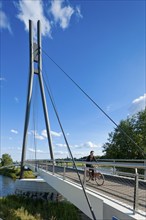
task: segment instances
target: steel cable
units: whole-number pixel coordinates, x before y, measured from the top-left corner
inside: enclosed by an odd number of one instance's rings
[[[67,148],[72,159],[73,163],[74,166],[79,179],[81,185],[85,196],[87,202],[90,210],[91,212],[91,214],[94,220],[96,220],[96,219],[93,209],[91,205],[88,197],[83,184],[79,173],[77,167],[73,156],[68,142],[63,128],[58,112],[56,107],[55,102],[53,98],[52,93],[50,87],[48,88],[47,84],[44,78],[43,77],[45,85],[51,102],[56,116],[60,127],[65,141]]]
[[[111,117],[93,100],[79,85],[80,84],[77,84],[63,69],[49,56],[42,48],[42,51],[56,66],[66,75],[68,79],[70,79],[75,86],[91,101],[94,105],[95,106],[111,121],[128,139],[129,137],[129,141],[130,139],[132,143],[140,150],[144,157],[146,156],[146,154],[142,148],[126,133]]]

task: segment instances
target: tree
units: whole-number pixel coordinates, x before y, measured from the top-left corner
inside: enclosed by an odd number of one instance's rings
[[[12,164],[13,162],[13,161],[10,155],[8,154],[3,154],[1,160],[1,165],[3,166],[7,166]]]
[[[106,142],[103,146],[103,152],[105,152],[104,158],[126,159],[145,159],[146,157],[146,109],[143,111],[139,112],[131,117],[121,121],[118,127],[118,128],[113,129],[115,130],[109,134],[108,142]],[[120,130],[122,130],[128,135],[124,135],[122,131]],[[131,138],[135,143],[135,144],[130,140]]]

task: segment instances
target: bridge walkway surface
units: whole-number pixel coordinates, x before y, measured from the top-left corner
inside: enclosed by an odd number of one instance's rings
[[[101,195],[102,193],[102,196],[107,196],[111,198],[111,200],[115,200],[114,199],[118,200],[121,205],[121,202],[125,204],[126,208],[128,204],[129,207],[132,207],[134,202],[134,189],[135,183],[133,179],[126,177],[113,176],[105,174],[104,175],[105,180],[103,185],[99,187],[95,181],[86,182],[86,187],[87,187],[92,190],[96,191],[96,193]],[[143,211],[146,211],[146,182],[142,181],[139,181],[139,189],[138,196],[139,194],[138,201],[139,209]],[[67,168],[66,167],[66,172],[65,177],[69,179],[78,183],[79,183],[79,180],[76,172],[75,169]],[[63,167],[55,167],[55,173],[60,175],[62,176],[64,175],[64,171]],[[82,180],[83,180],[84,176],[84,172],[80,170],[79,172]],[[50,166],[48,167],[48,171],[53,172],[53,168],[54,167]]]
[[[146,219],[146,180],[138,179],[138,184],[135,188],[136,183],[135,178],[123,176],[115,175],[104,173],[105,180],[103,185],[100,186],[94,181],[85,182],[85,173],[83,169],[78,169],[80,177],[93,206],[93,209],[96,213],[97,219],[106,219],[107,216],[109,216],[109,210],[112,210],[111,214],[109,219],[112,219],[113,214],[117,213],[117,216],[119,216],[119,219],[129,220],[133,219],[140,220]],[[82,188],[77,174],[75,169],[69,167],[54,165],[54,166],[47,164],[43,163],[36,166],[35,167],[35,163],[31,164],[26,163],[26,166],[33,170],[37,169],[38,175],[43,178],[46,182],[60,193],[80,209],[88,216],[91,218],[89,210],[87,211],[88,207],[85,204],[85,199],[83,195]],[[136,188],[136,193],[134,192]]]

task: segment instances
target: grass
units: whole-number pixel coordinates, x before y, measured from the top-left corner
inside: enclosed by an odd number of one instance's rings
[[[18,167],[13,167],[11,168],[6,168],[0,169],[0,175],[2,175],[10,177],[14,179],[18,179],[20,176],[20,168]],[[35,178],[35,176],[32,171],[24,171],[24,178]]]
[[[27,198],[28,199],[19,196],[13,195],[8,196],[3,198],[0,198],[0,218],[8,220],[69,220],[79,220],[80,218],[78,210],[75,206],[67,202],[62,202],[58,203],[54,202],[50,202],[39,200],[35,200]]]

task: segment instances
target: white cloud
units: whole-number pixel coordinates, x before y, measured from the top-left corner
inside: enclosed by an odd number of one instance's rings
[[[18,103],[19,103],[19,99],[16,97],[14,97],[15,102]]]
[[[62,156],[62,158],[66,158],[68,154],[68,152],[66,151],[54,151],[54,154],[56,158],[60,156]]]
[[[83,18],[83,14],[82,16],[80,8],[79,6],[76,6],[76,14],[78,18]]]
[[[6,13],[2,11],[2,2],[0,5],[0,29],[7,29],[11,34],[12,32],[11,27],[9,21],[9,20],[6,14],[4,14]]]
[[[90,141],[84,143],[73,145],[69,145],[69,146],[71,149],[73,156],[74,157],[78,158],[89,155],[90,151],[93,150],[95,151],[95,155],[102,155],[103,153],[102,154],[102,149],[101,144],[96,144]],[[67,148],[66,144],[59,143],[54,145],[57,147],[54,149],[58,149],[60,148],[62,150],[56,151],[61,153],[59,154],[58,157],[61,156],[63,157],[61,158],[65,158],[68,154],[69,157],[69,152],[67,155]],[[63,152],[65,152],[64,156],[63,153]],[[57,148],[58,146],[59,148]],[[57,155],[56,157],[57,158]]]
[[[6,79],[4,77],[0,77],[0,81],[5,81]]]
[[[57,143],[59,144],[55,144],[56,146],[61,147],[67,147],[66,144]]]
[[[54,0],[52,2],[50,11],[52,14],[56,23],[59,23],[60,27],[63,29],[67,28],[69,24],[72,14],[73,16],[74,10],[71,6],[64,6],[63,8],[63,5],[64,1],[62,0],[58,1]]]
[[[61,137],[62,133],[60,132],[51,131],[51,135],[55,137]],[[46,138],[47,138],[47,132],[45,128],[43,131],[42,129],[41,135]]]
[[[45,139],[44,136],[38,134],[37,131],[33,130],[31,130],[31,132],[35,137],[36,139],[40,140],[44,140]]]
[[[38,134],[35,134],[35,138],[39,140],[44,140],[44,137]]]
[[[11,133],[18,134],[18,131],[13,129],[11,129]]]
[[[37,149],[36,152],[37,153],[47,153],[41,150]],[[35,149],[31,148],[28,148],[28,151],[31,152],[35,152]]]
[[[60,132],[51,131],[51,135],[55,137],[61,137],[62,135],[62,133]]]
[[[41,135],[46,138],[47,138],[47,132],[44,128],[44,130],[42,130]]]
[[[144,95],[137,98],[132,101],[132,106],[131,104],[130,110],[131,114],[134,114],[140,111],[145,109],[146,107],[146,92]]]
[[[37,31],[37,26],[36,24],[37,20],[41,20],[41,32],[43,36],[47,36],[51,38],[52,38],[51,34],[52,32],[53,24],[59,24],[59,26],[63,29],[64,29],[68,28],[72,15],[74,14],[78,19],[83,18],[81,11],[79,6],[76,6],[76,8],[71,7],[68,3],[67,1],[61,0],[52,0],[50,4],[44,3],[44,1],[42,0],[36,0],[38,1],[32,0],[27,1],[25,0],[19,0],[18,3],[14,2],[15,5],[18,10],[17,18],[21,20],[23,22],[25,26],[25,30],[28,31],[29,29],[29,20],[32,20],[34,25],[33,30],[34,28],[35,37],[36,39]],[[47,12],[45,15],[45,11]],[[47,16],[49,16],[49,20],[48,18]]]
[[[35,135],[35,138],[39,140],[45,140],[43,139],[47,138],[47,133],[46,129],[45,129],[41,131],[41,135],[39,135],[39,133],[37,131],[31,130],[32,131],[28,133],[31,134]],[[60,132],[51,131],[51,135],[55,137],[61,137],[62,133]]]
[[[28,32],[29,28],[29,24],[28,21],[31,20],[32,20],[34,24],[34,29],[35,37],[36,39],[37,32],[37,28],[36,21],[39,20],[41,21],[41,32],[43,36],[47,36],[51,37],[51,26],[49,20],[45,17],[43,7],[43,2],[41,0],[33,1],[20,0],[16,5],[19,11],[19,14],[17,16],[23,23],[24,21],[25,28]]]
[[[112,107],[113,106],[109,105],[106,107],[106,111],[109,112],[110,112]]]
[[[77,149],[82,148],[88,149],[87,148],[89,149],[90,147],[91,149],[95,148],[99,148],[101,146],[90,141],[77,145],[74,145],[73,148],[79,148]]]

